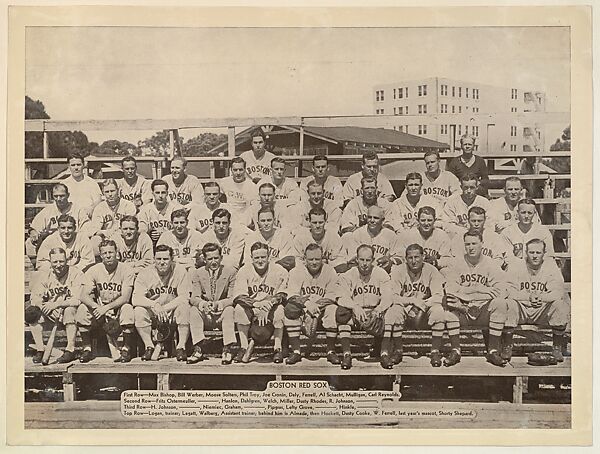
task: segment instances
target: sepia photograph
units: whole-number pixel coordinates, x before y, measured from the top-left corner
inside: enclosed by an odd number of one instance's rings
[[[24,205],[15,207],[23,223],[11,243],[24,242],[19,256],[10,257],[9,267],[22,269],[22,295],[11,302],[10,333],[22,366],[16,398],[23,403],[22,435],[42,429],[379,429],[573,429],[575,384],[572,361],[589,362],[589,352],[572,348],[579,326],[587,337],[588,324],[574,321],[572,283],[572,198],[587,204],[581,191],[572,194],[571,142],[591,143],[588,119],[574,116],[574,28],[550,19],[537,25],[427,25],[421,22],[378,25],[358,20],[337,26],[269,23],[267,14],[239,11],[243,26],[205,19],[202,25],[116,25],[85,21],[20,27],[23,44],[21,106],[21,160],[14,163],[25,171],[10,191],[21,191]]]

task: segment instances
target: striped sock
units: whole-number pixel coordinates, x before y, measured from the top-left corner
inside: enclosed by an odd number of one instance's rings
[[[298,326],[295,326],[291,327],[286,327],[286,328],[288,335],[290,347],[294,353],[295,352],[300,353],[300,327]]]
[[[451,348],[460,353],[460,323],[457,321],[451,321],[447,323],[447,328],[451,346]]]
[[[327,328],[325,332],[326,336],[326,342],[327,352],[335,352],[335,346],[337,335],[337,331],[328,329]]]
[[[338,333],[339,338],[342,348],[344,354],[351,354],[350,343],[350,335],[351,327],[348,325],[339,325],[338,328],[339,335]]]
[[[443,340],[444,327],[444,323],[440,322],[433,324],[432,329],[432,351],[439,351],[441,348]]]

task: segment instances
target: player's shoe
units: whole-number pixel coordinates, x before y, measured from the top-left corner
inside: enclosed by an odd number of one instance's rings
[[[233,360],[233,362],[237,363],[241,363],[242,362],[247,350],[246,348],[240,348],[237,353]]]
[[[292,352],[288,357],[286,360],[286,364],[288,365],[292,365],[302,361],[302,358],[300,353],[296,352]]]
[[[440,351],[432,351],[430,355],[430,362],[432,367],[441,367],[442,363],[442,359],[443,357]]]
[[[338,355],[334,352],[328,352],[328,353],[326,358],[329,363],[335,365],[339,365],[341,362]]]
[[[176,350],[176,358],[178,362],[188,361],[187,360],[187,356],[186,352],[184,348],[179,348],[177,349]]]
[[[283,362],[283,354],[281,349],[276,349],[273,355],[273,363],[280,364]]]
[[[502,359],[508,362],[510,362],[512,358],[512,355],[513,345],[511,344],[507,345],[504,345],[500,354]]]
[[[202,351],[200,345],[194,345],[194,350],[192,354],[186,359],[186,363],[189,364],[196,364],[204,359],[204,356]]]
[[[115,360],[115,362],[128,363],[132,360],[132,356],[128,348],[123,348],[121,351],[120,357]]]
[[[227,345],[223,347],[223,348],[221,360],[221,364],[224,365],[228,365],[232,363],[233,357],[232,359],[232,354],[228,345]]]
[[[35,355],[33,356],[32,360],[34,364],[38,364],[42,362],[44,351],[36,351]]]
[[[79,359],[81,363],[87,363],[91,361],[94,357],[92,353],[91,349],[85,349]]]
[[[380,363],[383,369],[392,369],[394,365],[393,359],[392,359],[388,353],[382,353],[380,356]]]
[[[352,358],[351,354],[347,353],[345,355],[344,353],[343,359],[341,363],[341,368],[345,370],[347,370],[351,368],[352,366]]]
[[[506,364],[506,362],[496,350],[494,350],[486,355],[486,358],[487,362],[499,367],[504,367]]]
[[[402,349],[398,349],[394,351],[391,357],[391,359],[394,365],[396,365],[402,362],[403,358],[403,351]]]
[[[63,354],[58,358],[56,362],[62,364],[70,363],[76,359],[75,353],[74,352],[65,350]]]
[[[142,361],[149,361],[152,359],[152,355],[154,350],[152,347],[147,347],[143,354],[141,358]]]
[[[557,362],[563,362],[564,360],[564,356],[562,352],[562,347],[560,346],[553,346],[553,349],[552,354],[554,358]]]
[[[455,365],[458,364],[461,360],[461,356],[459,352],[455,350],[452,350],[446,359],[444,363],[445,367],[450,367]]]

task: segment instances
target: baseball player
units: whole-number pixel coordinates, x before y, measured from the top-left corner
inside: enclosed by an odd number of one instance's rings
[[[546,243],[540,239],[535,238],[528,241],[525,246],[525,259],[509,270],[511,286],[509,288],[508,311],[507,327],[504,331],[502,357],[510,361],[512,354],[512,334],[514,327],[520,324],[533,324],[552,327],[553,336],[553,355],[557,362],[563,362],[564,335],[570,312],[569,302],[564,297],[565,293],[563,275],[552,259],[545,261]]]
[[[164,323],[177,323],[178,341],[176,348],[177,361],[187,361],[185,347],[189,334],[190,329],[189,320],[191,288],[188,275],[184,267],[175,263],[173,259],[173,251],[169,246],[161,245],[156,247],[154,265],[140,271],[135,281],[132,300],[134,308],[134,318],[135,326],[141,339],[145,346],[145,351],[141,359],[145,361],[151,360],[154,347],[151,334],[153,322]]]
[[[240,157],[236,157],[230,161],[230,173],[231,175],[220,180],[221,189],[227,198],[227,203],[230,204],[232,216],[245,220],[247,217],[247,210],[250,206],[251,202],[258,199],[258,188],[246,173],[246,161]]]
[[[337,303],[340,308],[346,308],[350,311],[337,310],[336,317],[338,327],[339,337],[343,352],[343,358],[341,364],[342,369],[350,369],[352,365],[352,359],[350,347],[350,333],[353,319],[360,324],[366,321],[369,316],[384,314],[384,322],[385,328],[384,337],[389,338],[394,326],[402,323],[400,306],[393,306],[386,310],[382,302],[382,288],[389,283],[390,277],[382,268],[375,266],[374,253],[373,249],[367,245],[361,245],[357,251],[357,266],[340,275],[337,290]],[[382,354],[389,353],[382,342]]]
[[[228,210],[232,215],[233,222],[235,223],[235,212],[230,204],[220,202],[222,193],[218,183],[214,181],[210,181],[205,184],[204,191],[204,202],[200,203],[195,202],[189,206],[190,210],[189,215],[189,224],[190,228],[199,232],[200,233],[205,233],[208,229],[212,227],[212,215],[214,211],[220,208]]]
[[[281,302],[284,297],[288,282],[288,273],[283,267],[269,260],[269,248],[266,244],[258,242],[251,245],[251,262],[243,266],[238,273],[233,292],[235,299],[234,317],[240,339],[240,349],[234,359],[235,362],[248,363],[252,352],[249,348],[248,337],[251,323],[254,319],[258,320],[259,325],[266,325],[271,318],[274,328],[274,346],[273,363],[283,363],[282,344],[284,311]],[[244,300],[245,304],[240,303]]]
[[[91,266],[95,263],[95,259],[91,244],[87,236],[76,231],[77,223],[73,217],[68,215],[62,215],[57,219],[58,227],[58,231],[47,237],[38,250],[36,265],[38,270],[48,270],[51,265],[49,259],[49,251],[56,248],[61,248],[66,252],[68,265],[77,268],[82,271],[86,271]]]
[[[461,181],[461,188],[462,192],[452,195],[447,201],[442,212],[441,220],[444,229],[452,238],[457,235],[463,235],[468,228],[468,210],[473,206],[478,206],[482,208],[487,212],[489,209],[489,201],[476,193],[478,186],[478,177],[471,173],[467,173],[462,176]]]
[[[42,361],[44,349],[43,336],[43,316],[55,321],[61,321],[65,327],[67,344],[63,354],[58,358],[57,363],[71,363],[75,358],[75,344],[77,329],[75,317],[77,308],[80,303],[81,286],[84,280],[83,273],[77,268],[69,266],[67,259],[67,254],[65,250],[59,247],[48,249],[49,268],[41,271],[33,282],[31,293],[31,306],[26,311],[26,321],[30,327],[36,349],[36,353],[33,359],[34,364]]]
[[[171,172],[170,175],[166,175],[163,179],[168,184],[168,194],[170,201],[178,203],[185,206],[194,202],[201,202],[204,198],[204,190],[201,182],[196,176],[186,174],[187,161],[182,157],[175,157],[171,162],[170,168]]]
[[[389,214],[386,223],[397,232],[403,232],[417,225],[417,214],[420,208],[424,206],[429,206],[435,208],[439,205],[434,197],[422,194],[422,177],[420,173],[409,173],[406,178],[406,186],[401,196],[390,205],[388,209]]]
[[[424,155],[424,160],[426,169],[422,183],[422,194],[434,197],[438,201],[438,206],[442,207],[450,196],[461,191],[459,179],[451,172],[440,169],[440,156],[438,150],[427,150]]]
[[[289,216],[297,218],[296,225],[300,225],[304,227],[309,227],[310,223],[309,218],[309,213],[312,208],[321,208],[327,213],[327,218],[328,228],[337,232],[342,212],[337,201],[329,200],[324,197],[324,190],[322,184],[313,180],[307,183],[307,195],[300,201],[296,204],[289,207]]]
[[[289,219],[289,208],[288,201],[284,199],[278,200],[275,199],[275,187],[270,183],[262,183],[259,187],[259,198],[251,202],[250,206],[247,212],[247,220],[246,225],[254,230],[258,229],[258,218],[257,220],[258,211],[263,207],[269,207],[273,210],[275,217],[275,227],[284,227],[294,228],[295,217]]]
[[[554,244],[552,234],[546,226],[533,222],[537,213],[535,200],[528,198],[519,200],[517,215],[518,222],[507,227],[502,232],[502,237],[508,241],[512,247],[514,256],[520,259],[524,259],[524,246],[530,239],[541,239],[546,244],[546,255],[550,257],[554,257]]]
[[[256,184],[264,177],[271,175],[271,168],[270,166],[272,159],[276,157],[273,153],[266,151],[265,147],[266,143],[266,137],[260,128],[251,132],[251,141],[252,149],[244,152],[239,156],[246,162],[246,171],[251,180]]]
[[[149,235],[155,245],[162,233],[172,229],[171,218],[171,213],[175,210],[183,208],[178,202],[169,200],[169,188],[168,183],[162,180],[154,180],[151,184],[151,188],[153,196],[153,202],[142,206],[138,215],[140,231]]]
[[[479,231],[469,230],[463,235],[466,254],[454,262],[453,266],[444,270],[448,285],[447,294],[443,301],[446,312],[446,323],[452,350],[445,362],[445,366],[451,366],[460,362],[460,318],[466,319],[466,323],[470,325],[489,327],[488,345],[487,361],[494,365],[502,367],[507,363],[500,355],[500,345],[502,332],[506,321],[508,312],[506,276],[497,262],[483,255],[482,250],[482,236]]]
[[[300,189],[306,192],[305,196],[308,196],[308,183],[314,181],[322,185],[324,192],[324,199],[336,202],[337,206],[341,207],[343,200],[343,187],[339,178],[330,174],[330,170],[327,155],[315,155],[312,160],[312,165],[313,175],[303,179],[300,184]]]
[[[90,217],[94,208],[102,199],[102,194],[97,181],[87,175],[85,171],[86,170],[84,158],[80,153],[73,153],[67,158],[68,168],[71,175],[62,181],[67,187],[69,191],[71,201],[87,213],[88,217]]]
[[[489,225],[494,227],[496,232],[501,233],[507,227],[518,222],[517,213],[518,202],[522,199],[523,188],[522,183],[519,177],[513,176],[506,179],[504,185],[504,197],[498,198],[490,201],[488,216],[489,218]],[[533,223],[541,223],[536,210]]]
[[[233,290],[235,282],[236,270],[221,263],[223,258],[220,246],[213,243],[206,243],[201,250],[205,265],[197,269],[190,269],[192,290],[190,314],[190,324],[191,336],[194,347],[194,352],[187,360],[187,364],[195,364],[203,359],[202,344],[205,339],[204,330],[220,328],[223,332],[222,364],[227,365],[232,363],[232,348],[236,342],[234,322]]]
[[[128,264],[119,262],[117,258],[117,248],[115,242],[111,240],[103,240],[100,246],[100,253],[102,262],[91,267],[85,274],[85,281],[81,294],[81,303],[77,309],[76,320],[82,340],[83,352],[79,360],[85,364],[93,359],[90,328],[93,322],[106,323],[110,320],[116,320],[123,331],[123,345],[120,356],[114,362],[130,362],[132,358],[134,323],[134,313],[131,301],[135,276],[133,270]],[[112,330],[107,332],[111,344],[116,345],[116,338],[119,333]]]
[[[488,193],[489,181],[487,165],[484,159],[473,154],[476,138],[473,136],[465,134],[460,139],[462,154],[449,160],[446,166],[446,170],[453,173],[462,182],[465,175],[470,174],[475,175],[477,179],[477,183],[476,193],[483,197],[487,197]]]
[[[441,229],[435,227],[436,211],[433,207],[424,206],[420,208],[417,214],[417,225],[404,234],[400,235],[400,250],[405,251],[408,246],[412,244],[417,244],[423,248],[424,260],[425,262],[433,265],[439,269],[444,261],[451,258],[451,241],[448,235]]]
[[[335,293],[338,277],[334,268],[323,261],[323,250],[318,244],[312,243],[306,247],[304,255],[304,263],[294,268],[289,274],[289,279],[287,288],[288,302],[296,297],[304,306],[304,313],[313,318],[321,318],[321,322],[326,333],[327,353],[327,359],[331,364],[339,365],[340,361],[335,351],[335,343],[337,335],[337,325],[335,319],[337,306],[335,302]],[[300,334],[302,322],[302,316],[292,320],[286,316],[283,321],[288,334],[291,353],[285,363],[291,365],[301,361],[300,340]],[[312,346],[308,345],[307,350],[307,356]]]
[[[389,273],[393,264],[401,263],[399,257],[401,253],[398,236],[392,230],[383,227],[385,220],[385,214],[383,209],[377,206],[370,206],[367,212],[367,224],[350,233],[344,237],[347,251],[347,257],[349,264],[355,265],[357,258],[355,254],[359,245],[367,245],[371,247],[374,253],[375,263]]]
[[[152,192],[150,186],[150,182],[144,177],[137,174],[137,162],[133,156],[125,156],[121,162],[121,166],[123,174],[123,178],[117,180],[119,192],[121,198],[134,203],[134,204],[138,212],[142,205],[152,202]]]
[[[362,171],[351,175],[347,180],[343,188],[343,195],[344,203],[348,203],[349,201],[362,195],[364,189],[362,183],[363,178],[373,178],[376,182],[376,198],[384,198],[391,202],[395,199],[395,193],[389,179],[380,173],[379,158],[375,152],[367,152],[363,154],[362,163]]]
[[[304,228],[298,229],[294,238],[294,246],[296,254],[296,260],[298,263],[304,259],[306,247],[311,243],[315,243],[321,247],[322,251],[323,261],[333,267],[339,272],[347,271],[346,258],[345,260],[346,252],[343,243],[336,231],[327,229],[327,215],[324,209],[320,208],[312,208],[309,212],[310,225],[308,229]]]
[[[221,248],[223,259],[223,264],[238,270],[241,265],[243,260],[247,260],[243,256],[245,247],[246,239],[250,232],[245,226],[241,225],[231,226],[231,215],[227,210],[219,208],[213,212],[212,216],[213,224],[213,228],[206,231],[201,238],[201,244],[212,243],[218,244]]]
[[[299,202],[302,194],[295,180],[286,177],[285,172],[286,163],[284,159],[280,157],[274,157],[271,161],[271,174],[262,178],[258,184],[259,188],[263,183],[271,183],[275,188],[275,200],[285,200],[287,205],[295,204]]]
[[[202,235],[197,231],[188,228],[188,212],[184,209],[178,209],[171,212],[171,221],[173,228],[171,231],[165,231],[158,240],[157,245],[163,244],[169,246],[173,250],[175,263],[182,265],[187,269],[195,267],[196,261],[196,257],[200,250],[203,244],[202,239]]]
[[[362,194],[352,199],[346,206],[343,211],[340,221],[341,235],[352,232],[361,226],[365,225],[367,221],[367,212],[369,207],[375,205],[379,206],[385,210],[389,207],[389,202],[384,198],[377,198],[377,182],[374,178],[366,177],[361,181],[362,187]]]
[[[399,306],[401,315],[402,323],[393,326],[391,330],[386,330],[382,344],[381,365],[388,369],[401,362],[403,357],[402,334],[403,325],[409,323],[416,329],[425,329],[430,326],[432,330],[432,346],[430,359],[433,367],[440,367],[442,362],[441,348],[446,317],[442,304],[442,290],[443,276],[434,266],[424,261],[424,250],[419,244],[410,244],[406,249],[405,264],[393,267],[388,285],[384,286],[382,293],[382,308]],[[393,352],[391,356],[387,354],[391,346]]]
[[[272,207],[261,207],[258,212],[258,230],[250,233],[246,238],[246,245],[244,257],[250,257],[251,253],[250,248],[254,243],[259,242],[269,245],[269,252],[270,260],[274,261],[289,271],[295,266],[295,256],[293,246],[293,240],[291,232],[287,229],[274,227],[274,213]]]
[[[149,236],[145,233],[139,231],[139,224],[136,216],[123,216],[120,221],[120,231],[115,233],[111,238],[115,243],[117,248],[117,259],[121,262],[128,263],[136,276],[140,270],[150,266],[154,261],[153,245]]]

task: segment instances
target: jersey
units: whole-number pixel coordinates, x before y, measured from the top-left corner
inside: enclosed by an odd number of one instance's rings
[[[270,263],[266,272],[262,275],[257,273],[252,263],[248,263],[239,269],[234,287],[233,296],[247,295],[257,301],[264,299],[286,290],[288,285],[288,272],[281,266],[275,263]]]
[[[251,180],[257,179],[261,179],[265,176],[271,176],[271,160],[276,157],[273,153],[266,151],[260,160],[255,157],[253,150],[249,150],[241,153],[240,157],[246,162],[246,171]]]
[[[274,196],[275,200],[286,200],[290,204],[294,204],[299,202],[301,198],[302,194],[300,190],[296,181],[290,178],[285,177],[279,186],[275,184],[270,176],[265,176],[256,184],[259,189],[261,185],[265,183],[269,183],[275,186],[275,192]]]
[[[345,262],[346,251],[342,241],[338,234],[334,231],[326,229],[323,238],[317,241],[313,237],[309,229],[305,228],[299,228],[294,238],[294,246],[296,258],[303,261],[306,248],[309,244],[315,243],[321,246],[323,250],[323,260],[327,263],[334,267]]]
[[[387,256],[393,259],[401,256],[400,246],[397,235],[391,230],[383,227],[378,234],[373,236],[366,225],[350,233],[344,237],[344,243],[346,246],[346,251],[347,259],[349,260],[356,256],[358,247],[364,244],[369,245],[373,248],[375,261],[383,256]]]
[[[512,249],[509,243],[502,237],[491,230],[485,229],[483,232],[482,255],[483,255],[497,261],[501,265],[506,262],[506,260],[511,258],[512,254]],[[460,243],[457,238],[452,244],[451,253],[453,257],[459,257],[465,254],[464,242],[460,241]]]
[[[501,197],[490,201],[489,207],[489,211],[487,214],[487,223],[490,227],[494,228],[497,233],[501,233],[508,226],[518,223],[517,210],[518,212],[518,205],[512,207],[507,203],[505,198]],[[535,224],[540,224],[541,222],[537,210],[534,215],[533,222]]]
[[[486,161],[480,156],[473,155],[471,159],[467,164],[462,160],[462,156],[458,156],[450,159],[446,165],[446,170],[452,173],[460,180],[465,175],[469,173],[475,174],[479,179],[479,186],[476,191],[478,195],[487,197],[489,183],[488,170]]]
[[[450,196],[456,193],[461,193],[461,189],[460,182],[456,176],[451,172],[442,170],[436,179],[431,180],[427,173],[423,173],[422,188],[422,194],[433,197],[438,201],[438,205],[442,206]]]
[[[467,205],[462,198],[461,192],[453,195],[447,200],[442,213],[441,220],[445,230],[451,235],[464,233],[468,228],[468,212],[470,208],[477,206],[484,209],[487,213],[489,209],[489,201],[484,197],[477,195],[471,205]]]
[[[137,175],[136,182],[131,186],[124,178],[116,180],[121,198],[129,201],[137,205],[141,205],[149,203],[154,199],[151,190],[151,184],[147,179],[140,175]]]
[[[269,255],[271,260],[276,261],[289,256],[295,256],[293,246],[293,240],[291,232],[289,230],[281,228],[275,228],[273,234],[269,240],[265,239],[261,232],[257,230],[248,234],[246,241],[244,256],[249,262],[251,259],[251,246],[256,242],[261,242],[267,244],[269,247]]]
[[[309,212],[313,207],[309,200],[302,199],[297,205],[291,205],[288,209],[290,218],[296,218],[295,225],[300,225],[303,227],[310,227]],[[334,201],[324,199],[321,208],[324,209],[327,215],[327,227],[336,231],[338,230],[342,214],[342,212],[338,204]]]
[[[136,240],[129,245],[127,245],[119,232],[117,232],[110,237],[115,243],[117,247],[117,259],[121,262],[129,264],[136,275],[140,270],[149,266],[153,263],[154,257],[152,240],[150,238],[146,233],[140,232]]]
[[[295,222],[296,217],[290,218],[289,214],[291,207],[287,204],[288,200],[283,200],[275,201],[273,206],[274,214],[274,226],[279,228],[284,227],[291,229],[297,226]],[[261,207],[260,201],[256,200],[251,203],[251,204],[247,211],[245,225],[256,230],[258,229],[258,212]]]
[[[79,233],[75,233],[75,238],[68,244],[64,242],[58,231],[47,237],[38,250],[37,259],[37,265],[38,269],[50,269],[50,259],[49,254],[52,248],[61,248],[66,251],[67,263],[69,266],[77,268],[83,271],[95,263],[95,258],[90,241],[86,236]]]
[[[420,208],[427,206],[434,208],[436,211],[436,217],[439,210],[437,200],[431,196],[421,195],[419,200],[416,205],[413,206],[408,200],[406,191],[389,206],[386,218],[385,223],[391,226],[396,232],[409,229],[417,225],[417,215]]]
[[[109,304],[119,297],[129,289],[133,289],[135,274],[133,270],[128,264],[117,262],[116,268],[111,272],[108,271],[103,263],[99,263],[89,268],[85,274],[85,283],[83,287],[83,291],[92,296],[96,296],[102,304]]]
[[[173,260],[178,264],[182,265],[187,269],[195,266],[196,258],[204,243],[202,241],[202,235],[198,232],[194,230],[188,229],[188,233],[184,239],[178,239],[172,231],[166,231],[162,233],[157,243],[157,246],[163,244],[171,247],[174,253]]]
[[[562,273],[554,261],[551,259],[543,262],[539,270],[535,270],[530,268],[525,260],[520,261],[513,266],[509,268],[509,297],[521,301],[529,299],[529,295],[534,294],[543,295],[545,301],[553,301],[562,299],[565,291]]]
[[[57,220],[62,214],[71,216],[75,219],[77,231],[82,231],[82,227],[84,227],[89,220],[87,211],[82,209],[72,202],[65,211],[61,212],[54,202],[44,208],[35,216],[30,225],[31,228],[39,233],[44,231],[50,233],[55,232],[58,228]]]
[[[371,273],[368,277],[364,278],[360,275],[357,266],[340,275],[336,292],[338,299],[338,305],[345,307],[361,307],[367,309],[371,309],[377,306],[381,301],[383,286],[388,284],[390,277],[382,268],[374,267]]]
[[[366,205],[361,195],[351,200],[344,209],[340,221],[340,228],[343,230],[350,227],[357,228],[366,224],[367,222],[367,214],[369,206]],[[386,218],[390,204],[385,198],[379,198],[376,205],[382,208],[386,213]]]
[[[249,207],[251,203],[259,198],[258,193],[258,188],[256,185],[250,178],[246,178],[242,183],[236,183],[231,176],[221,179],[219,183],[222,192],[227,196],[227,202],[230,206],[232,210],[232,214],[235,214],[241,218],[245,216],[246,211]]]
[[[327,200],[334,201],[336,205],[341,207],[343,200],[343,187],[341,181],[338,177],[332,175],[328,175],[325,181],[323,186],[324,192],[324,198]],[[314,181],[314,176],[309,176],[300,181],[300,189],[303,191],[302,198],[308,200],[308,183]]]
[[[357,172],[359,173],[352,174],[347,180],[343,188],[343,201],[349,200],[363,195],[361,181],[364,176],[362,172]],[[378,198],[382,198],[395,197],[395,193],[389,179],[382,174],[380,172],[377,177],[377,194]]]
[[[101,232],[110,235],[114,232],[119,230],[120,226],[120,219],[125,216],[135,216],[137,211],[134,203],[124,199],[120,199],[118,203],[112,207],[105,201],[100,202],[94,209],[92,215],[89,230],[90,235],[96,234]]]
[[[95,205],[102,200],[102,194],[97,181],[87,175],[84,175],[83,179],[78,182],[71,176],[62,181],[69,189],[69,200],[80,207],[83,210],[87,211],[89,216],[91,216],[92,210]]]
[[[46,303],[60,303],[72,298],[80,301],[82,287],[85,281],[83,272],[77,268],[69,267],[64,276],[58,278],[52,270],[44,270],[37,274],[34,280],[31,291],[31,304],[40,307]]]
[[[399,250],[403,260],[406,254],[406,248],[412,244],[418,244],[423,248],[424,260],[429,263],[440,265],[452,257],[451,250],[451,241],[449,236],[443,230],[436,228],[433,229],[432,233],[428,238],[424,238],[418,227],[414,227],[405,233],[399,235],[401,245]]]
[[[175,263],[170,273],[166,276],[160,276],[157,271],[155,266],[151,266],[141,271],[135,280],[132,301],[134,306],[139,304],[147,299],[154,300],[163,305],[167,304],[178,297],[187,298],[188,302],[191,295],[191,285],[189,276],[184,267]]]
[[[195,175],[186,175],[186,177],[181,184],[177,185],[173,180],[172,175],[168,175],[162,178],[168,185],[168,194],[170,201],[177,202],[182,205],[187,205],[193,202],[202,202],[204,199],[204,190],[201,182]]]
[[[520,229],[518,224],[513,224],[502,231],[502,236],[509,244],[515,257],[522,259],[525,257],[525,250],[527,242],[533,239],[539,239],[545,242],[546,250],[546,257],[554,257],[554,246],[552,234],[548,228],[540,224],[532,224],[531,228],[526,232],[524,232]]]
[[[243,226],[237,226],[230,228],[230,232],[226,239],[222,241],[218,239],[213,229],[207,230],[201,237],[201,244],[212,243],[218,244],[222,250],[223,261],[222,263],[237,270],[241,267],[242,259],[246,260],[244,253],[246,239],[250,232],[250,230]]]
[[[304,296],[309,296],[307,303],[315,303],[319,300],[324,298],[334,301],[336,297],[335,293],[337,285],[338,276],[333,267],[327,264],[323,264],[320,272],[313,276],[305,266],[298,266],[291,270],[289,274],[289,278],[287,290],[288,297],[293,295]]]
[[[484,287],[494,287],[503,291],[507,291],[506,273],[502,271],[499,264],[488,257],[482,255],[477,264],[473,265],[466,260],[465,256],[457,257],[452,266],[446,269],[445,273],[448,283],[448,293],[457,292],[463,287],[471,287],[480,285]]]
[[[390,280],[388,285],[384,287],[383,298],[385,303],[406,305],[406,303],[411,304],[415,304],[411,300],[425,301],[424,306],[429,307],[435,304],[441,304],[443,292],[442,285],[444,279],[441,273],[432,265],[428,263],[424,263],[420,273],[417,275],[412,275],[405,264],[393,267],[390,276]]]
[[[158,236],[164,232],[172,229],[171,214],[175,210],[183,208],[179,203],[172,201],[168,201],[166,205],[159,211],[156,207],[155,203],[150,203],[141,207],[138,217],[140,230],[142,232],[146,232],[150,235],[154,234],[154,235]]]
[[[231,219],[231,223],[240,223],[239,217],[232,207],[232,206],[226,203],[220,203],[216,208],[211,209],[204,203],[194,203],[189,206],[190,210],[188,218],[189,220],[189,228],[198,231],[199,233],[203,233],[213,226],[213,222],[212,215],[215,210],[220,209],[225,209],[232,214]]]

